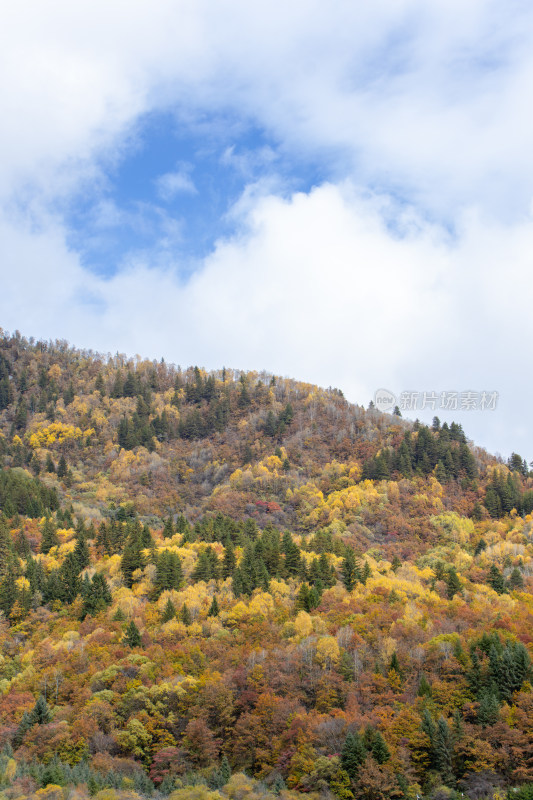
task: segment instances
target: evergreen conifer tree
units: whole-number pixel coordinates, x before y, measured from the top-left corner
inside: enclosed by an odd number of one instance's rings
[[[350,732],[347,735],[341,751],[341,763],[343,768],[352,780],[356,780],[360,766],[365,762],[367,752],[359,733],[354,734]]]
[[[484,727],[493,725],[498,721],[500,708],[500,704],[496,694],[491,688],[486,688],[481,691],[479,695],[479,705],[477,713],[477,721]]]
[[[33,726],[34,723],[30,712],[24,711],[20,722],[15,733],[13,740],[13,743],[16,749],[21,745],[25,735]]]
[[[124,644],[132,648],[142,646],[142,641],[140,631],[133,620],[131,620],[126,628],[123,640]]]
[[[524,586],[524,580],[521,572],[518,567],[514,567],[509,578],[509,587],[513,590],[518,589],[522,589]]]
[[[230,539],[228,538],[225,543],[225,548],[222,566],[222,577],[225,579],[233,575],[235,568],[236,563],[235,552],[232,544]]]
[[[59,479],[64,478],[67,474],[68,469],[66,460],[63,454],[62,454],[59,461],[57,471],[57,475]]]
[[[390,752],[382,735],[379,731],[373,731],[370,747],[372,755],[378,764],[382,764],[390,759]]]
[[[212,602],[208,611],[208,616],[212,616],[214,617],[218,616],[219,612],[219,608],[216,596],[214,596]]]
[[[59,540],[57,536],[57,528],[53,520],[49,517],[47,517],[44,522],[41,531],[42,535],[41,544],[41,553],[47,554],[51,548],[56,546],[59,544]]]
[[[438,721],[436,727],[433,747],[436,767],[440,773],[443,781],[446,785],[451,785],[454,781],[454,776],[452,767],[453,753],[454,752],[452,735],[446,720],[441,716]]]
[[[176,609],[169,597],[162,613],[161,620],[162,623],[165,623],[172,619],[176,616]]]
[[[347,590],[351,591],[359,580],[360,576],[357,561],[353,550],[347,549],[346,554],[341,566],[341,570],[342,580]]]
[[[224,754],[221,761],[220,770],[222,780],[224,785],[226,785],[230,779],[232,773],[230,765],[226,755]]]
[[[505,593],[506,591],[505,581],[502,574],[495,564],[492,564],[489,571],[489,575],[487,579],[487,583],[499,594]]]
[[[35,704],[35,705],[30,714],[32,724],[38,724],[40,725],[49,723],[51,721],[52,717],[49,707],[43,695],[40,695]]]
[[[89,565],[90,559],[90,553],[84,533],[83,532],[78,535],[76,545],[74,552],[74,556],[77,564],[80,571],[84,570]]]
[[[460,592],[462,587],[461,582],[454,568],[452,566],[447,572],[445,578],[447,589],[447,593],[448,599],[452,599],[456,593]]]

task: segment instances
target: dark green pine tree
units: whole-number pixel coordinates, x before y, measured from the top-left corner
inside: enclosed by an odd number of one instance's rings
[[[431,687],[425,675],[422,673],[419,683],[417,694],[420,697],[426,697],[430,698],[432,694]]]
[[[449,476],[445,466],[442,460],[439,460],[435,469],[435,476],[439,483],[444,484],[449,480]]]
[[[312,599],[310,596],[310,591],[308,583],[303,583],[300,588],[296,598],[296,609],[301,610],[308,612],[312,611]]]
[[[186,604],[184,603],[180,612],[180,618],[184,625],[189,626],[192,622],[192,618],[189,610]]]
[[[44,596],[45,602],[52,602],[55,600],[63,600],[63,595],[64,587],[61,579],[59,570],[55,569],[48,574],[46,579],[46,583],[43,594]]]
[[[62,786],[66,786],[65,768],[58,756],[55,753],[51,760],[46,765],[43,771],[42,778],[42,783],[44,787],[50,784]]]
[[[478,476],[478,471],[475,459],[470,449],[466,443],[462,442],[459,447],[459,457],[460,469],[465,473],[467,477],[472,479]]]
[[[45,466],[45,470],[50,473],[55,473],[56,469],[50,453],[48,453],[47,456]]]
[[[409,440],[404,439],[398,450],[397,463],[398,470],[404,477],[410,478],[413,472],[412,465],[412,455],[408,445]]]
[[[516,479],[513,475],[509,474],[506,479],[501,494],[502,510],[507,513],[520,506],[520,493]]]
[[[13,558],[13,544],[8,525],[2,514],[0,514],[0,579],[2,579],[7,572],[9,565]]]
[[[180,534],[184,535],[189,533],[191,529],[189,524],[186,518],[182,513],[177,517],[176,524],[176,532]]]
[[[301,557],[299,548],[293,540],[290,532],[286,531],[284,534],[282,539],[281,550],[284,556],[283,569],[284,576],[295,576],[299,573],[301,565]]]
[[[449,786],[454,784],[454,777],[452,765],[454,752],[453,737],[448,724],[445,719],[441,716],[438,721],[436,727],[433,747],[435,763],[437,769],[440,773],[444,784]]]
[[[121,563],[121,568],[124,578],[125,585],[130,589],[133,584],[133,574],[136,570],[144,568],[145,562],[142,551],[144,547],[141,537],[141,533],[138,529],[134,529],[129,535],[124,548]]]
[[[276,434],[277,430],[277,421],[275,416],[272,410],[269,410],[266,417],[265,421],[263,425],[263,430],[265,435],[273,438]]]
[[[341,571],[342,581],[347,590],[351,591],[360,579],[359,567],[353,550],[347,549],[346,554],[341,566]]]
[[[427,753],[429,761],[429,768],[436,768],[435,748],[436,736],[436,725],[432,717],[427,708],[422,712],[421,729],[427,736],[429,741],[427,749]]]
[[[402,672],[399,661],[396,651],[394,651],[391,658],[389,665],[389,670],[394,670],[400,677],[402,674]]]
[[[319,558],[318,564],[319,578],[322,582],[324,586],[329,588],[335,585],[336,581],[336,577],[335,570],[331,564],[330,566],[329,560],[325,553],[322,553]]]
[[[531,660],[523,643],[508,641],[500,652],[494,644],[489,651],[489,669],[490,675],[502,701],[510,703],[515,692],[521,689],[523,683],[530,675]]]
[[[142,641],[140,632],[138,628],[133,620],[131,620],[126,628],[123,640],[124,644],[132,648],[142,646]]]
[[[60,479],[64,478],[67,474],[68,468],[66,460],[64,455],[62,454],[59,461],[57,471],[57,475]]]
[[[176,617],[176,609],[169,597],[162,613],[161,618],[161,622],[165,623]]]
[[[364,762],[367,756],[367,752],[361,737],[358,733],[351,733],[350,731],[347,735],[341,751],[341,763],[343,768],[352,780],[356,780],[360,767]]]
[[[7,564],[7,569],[4,574],[2,581],[0,581],[0,611],[2,611],[7,618],[9,616],[17,598],[17,591],[15,582],[17,575],[12,560],[9,560]]]
[[[219,608],[216,596],[214,596],[212,602],[208,611],[208,616],[216,617],[219,613]]]
[[[257,540],[258,533],[258,529],[256,521],[252,519],[247,519],[244,525],[243,531],[246,537],[253,541]]]
[[[402,562],[398,555],[394,555],[394,556],[391,563],[391,569],[392,569],[395,574],[402,565]]]
[[[452,599],[456,593],[460,592],[462,588],[461,582],[455,570],[452,566],[447,572],[444,579],[446,584],[447,590],[447,595],[448,599]]]
[[[390,759],[390,752],[380,731],[373,730],[370,745],[370,750],[374,759],[375,759],[378,764],[383,764]]]
[[[495,564],[492,564],[489,571],[489,575],[487,579],[487,583],[499,594],[503,594],[507,591],[504,578],[502,574]]]
[[[35,705],[30,714],[32,724],[37,724],[41,725],[49,723],[52,719],[52,715],[48,705],[43,695],[40,695],[35,704]]]
[[[46,554],[49,552],[52,547],[59,545],[59,540],[57,536],[57,527],[51,517],[47,517],[41,529],[42,538],[41,539],[41,553]]]
[[[521,572],[518,567],[514,567],[509,578],[509,586],[511,590],[522,589],[524,586],[524,580]]]
[[[141,531],[141,543],[144,549],[150,549],[154,547],[154,543],[152,535],[148,525],[145,523]]]
[[[474,551],[474,555],[477,556],[481,553],[487,548],[487,544],[485,540],[486,539],[480,539],[478,543],[476,544],[476,548]]]
[[[7,376],[4,376],[0,382],[0,410],[7,409],[13,399],[13,390],[10,382]]]
[[[174,534],[174,528],[171,516],[169,516],[164,524],[163,531],[163,538],[171,538]]]
[[[236,562],[235,552],[231,541],[228,536],[225,542],[225,548],[222,566],[222,577],[225,579],[232,576],[235,570]]]
[[[34,722],[33,724],[31,713],[27,711],[24,711],[20,722],[15,733],[13,740],[13,744],[16,750],[22,743],[25,735],[33,726]]]
[[[367,725],[363,737],[363,743],[372,756],[378,764],[383,764],[390,759],[389,749],[381,733],[370,725]]]
[[[220,567],[216,553],[210,545],[204,549],[206,550],[201,551],[191,577],[192,581],[207,581],[218,578],[220,573]]]
[[[264,562],[262,559],[258,559],[256,563],[255,580],[255,584],[254,588],[261,588],[264,592],[269,592],[270,588],[270,584],[268,571]]]
[[[222,758],[220,768],[220,772],[223,784],[225,785],[229,782],[232,773],[230,765],[225,753]]]
[[[105,578],[101,573],[96,573],[90,581],[86,575],[82,583],[80,592],[83,599],[82,614],[82,618],[88,615],[93,616],[106,609],[112,602],[112,596]]]
[[[123,396],[124,386],[124,379],[121,370],[117,370],[115,378],[111,391],[111,398],[119,398]]]
[[[365,584],[369,577],[371,577],[372,573],[370,566],[367,561],[365,561],[362,569],[360,572],[360,579],[363,584]]]
[[[30,590],[32,593],[39,592],[43,592],[46,582],[46,576],[42,564],[30,555],[26,561],[26,577],[29,581],[30,585]]]
[[[235,598],[240,597],[245,592],[245,588],[244,583],[242,572],[240,568],[236,567],[232,577],[232,591]]]
[[[155,596],[159,597],[162,592],[166,590],[179,589],[183,584],[183,573],[180,559],[177,553],[165,550],[157,558],[156,566],[155,589]]]
[[[479,696],[479,706],[477,712],[477,722],[483,727],[492,726],[498,721],[500,709],[500,704],[497,696],[493,689],[489,688],[485,688],[480,691]]]
[[[502,516],[502,505],[500,497],[495,487],[489,486],[486,491],[484,502],[485,507],[492,518],[498,518]]]
[[[79,576],[80,572],[75,554],[70,552],[64,560],[59,571],[59,576],[61,583],[61,595],[60,599],[65,603],[70,604],[74,601],[80,590],[80,581]]]
[[[79,571],[83,570],[90,564],[90,554],[84,530],[78,534],[74,555]]]

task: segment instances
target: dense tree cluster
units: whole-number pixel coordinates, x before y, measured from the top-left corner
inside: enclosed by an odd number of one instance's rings
[[[468,446],[461,426],[455,423],[441,425],[439,423],[432,429],[420,424],[415,425],[416,437],[410,431],[406,431],[401,442],[396,448],[382,448],[377,455],[365,462],[363,469],[363,478],[382,480],[391,478],[394,474],[409,478],[416,474],[427,475],[434,472],[438,480],[444,483],[460,477],[475,478],[479,474],[476,462]]]

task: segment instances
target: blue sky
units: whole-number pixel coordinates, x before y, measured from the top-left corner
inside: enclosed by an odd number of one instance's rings
[[[202,114],[201,119],[183,120],[175,112],[164,110],[143,115],[138,121],[120,159],[110,164],[102,163],[105,179],[85,184],[77,196],[69,197],[63,212],[70,233],[69,244],[79,253],[85,267],[102,276],[115,275],[125,260],[140,252],[171,251],[180,257],[179,273],[186,278],[213,249],[217,241],[234,233],[236,221],[229,213],[247,187],[255,183],[266,184],[285,196],[294,191],[307,191],[329,178],[334,171],[325,156],[299,155],[287,157],[279,143],[262,128],[232,113]]]
[[[154,0],[153,4],[51,0],[40,5],[10,4],[0,36],[0,279],[0,326],[31,336],[66,339],[81,347],[206,366],[266,370],[343,390],[349,399],[366,405],[378,387],[401,391],[499,391],[496,411],[451,413],[478,443],[505,456],[513,450],[533,459],[533,431],[529,418],[533,229],[533,115],[529,101],[533,75],[533,10],[520,0],[501,5],[493,0],[379,0],[375,3],[344,0],[252,4],[245,0]]]

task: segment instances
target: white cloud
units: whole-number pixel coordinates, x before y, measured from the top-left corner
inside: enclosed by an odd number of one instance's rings
[[[366,403],[380,385],[396,390],[496,389],[501,395],[507,431],[499,414],[466,415],[464,425],[481,442],[498,450],[520,449],[523,433],[519,426],[529,379],[524,363],[524,343],[531,340],[533,325],[529,276],[533,249],[533,223],[490,229],[474,216],[464,218],[460,240],[451,240],[441,229],[420,221],[401,239],[383,224],[382,198],[364,199],[349,184],[329,185],[284,200],[272,195],[254,197],[241,206],[242,233],[227,242],[221,242],[187,283],[181,283],[172,264],[156,270],[138,261],[109,279],[97,278],[81,269],[74,254],[66,252],[59,228],[42,239],[21,234],[18,242],[8,228],[2,231],[2,263],[13,267],[5,298],[4,327],[14,328],[23,318],[27,334],[63,337],[82,346],[165,358],[184,364],[262,368],[327,385],[339,385],[352,400]],[[35,282],[35,263],[47,265]],[[514,431],[519,441],[509,444]]]
[[[512,196],[516,211],[529,201],[533,168],[529,153],[533,121],[526,102],[533,71],[533,13],[524,2],[503,8],[489,0],[475,0],[467,5],[456,0],[438,0],[430,5],[420,0],[384,0],[371,4],[341,0],[326,5],[314,2],[251,4],[245,0],[229,0],[219,3],[160,0],[151,4],[81,0],[73,6],[57,0],[46,4],[16,3],[7,8],[0,38],[0,96],[3,110],[1,175],[4,188],[20,190],[20,181],[37,183],[45,193],[69,185],[98,158],[115,156],[125,145],[141,113],[175,105],[186,116],[215,108],[230,109],[267,127],[289,151],[341,148],[343,168],[356,169],[360,179],[396,183],[432,208],[449,211],[455,204],[487,203],[501,212]]]
[[[496,388],[503,398],[500,413],[464,423],[484,443],[504,451],[533,448],[532,432],[523,430],[531,384],[527,359],[531,332],[533,225],[528,215],[533,191],[533,117],[527,104],[533,73],[533,13],[526,2],[434,0],[381,0],[373,4],[344,0],[257,4],[247,0],[126,2],[52,0],[44,5],[23,0],[6,8],[0,38],[0,261],[2,326],[35,335],[66,338],[81,346],[165,356],[184,363],[264,368],[343,388],[352,399],[368,401],[376,386],[404,389]],[[125,263],[113,278],[99,278],[83,269],[63,220],[51,211],[89,182],[100,181],[134,144],[145,114],[172,109],[184,125],[221,110],[267,129],[286,158],[313,154],[332,165],[331,182],[284,200],[275,193],[275,183],[250,185],[233,211],[239,234],[219,244],[187,283],[178,277],[183,267],[169,255],[181,232],[167,219],[168,243]],[[193,191],[188,171],[179,169],[159,179],[161,192]],[[127,223],[124,212],[104,202],[99,209],[101,229]],[[387,191],[409,199],[414,207],[404,211],[385,195]]]
[[[159,196],[164,200],[171,200],[177,195],[182,193],[189,194],[197,194],[197,189],[189,174],[187,169],[183,168],[175,172],[166,173],[160,176],[157,180],[157,191]]]

